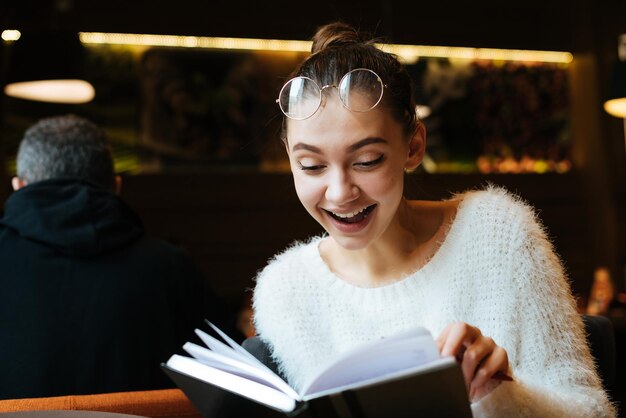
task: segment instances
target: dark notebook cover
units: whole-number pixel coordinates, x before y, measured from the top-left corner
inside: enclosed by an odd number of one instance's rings
[[[296,409],[290,413],[284,413],[218,387],[174,370],[163,364],[163,369],[201,412],[205,418],[253,417],[264,418],[282,417],[286,416],[304,418],[381,418],[385,417],[404,418],[429,417],[448,418],[472,418],[471,410],[461,370],[457,364],[452,363],[445,367],[425,373],[400,378],[299,403]]]

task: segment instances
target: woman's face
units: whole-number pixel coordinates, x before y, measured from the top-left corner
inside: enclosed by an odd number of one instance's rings
[[[394,219],[403,195],[404,168],[413,169],[421,162],[424,143],[422,130],[408,139],[402,127],[381,104],[369,112],[353,112],[345,108],[339,101],[336,95],[329,95],[320,109],[311,118],[301,121],[287,120],[287,149],[297,195],[306,209],[325,229],[337,243],[347,249],[363,249],[383,236]]]

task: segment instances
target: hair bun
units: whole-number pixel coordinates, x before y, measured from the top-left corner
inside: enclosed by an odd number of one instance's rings
[[[313,42],[311,52],[315,53],[327,48],[352,44],[366,43],[367,42],[357,30],[350,25],[340,22],[336,22],[327,24],[319,28],[312,39]]]

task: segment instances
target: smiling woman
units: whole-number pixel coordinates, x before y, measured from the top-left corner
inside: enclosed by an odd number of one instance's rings
[[[461,365],[475,417],[556,416],[599,417],[614,416],[613,408],[602,390],[562,267],[532,209],[504,190],[495,188],[460,194],[446,201],[409,201],[403,197],[404,173],[418,167],[424,156],[427,130],[417,116],[410,77],[395,56],[382,51],[350,26],[338,23],[322,26],[313,39],[312,52],[281,90],[277,101],[284,115],[282,136],[298,197],[310,215],[324,228],[327,234],[294,245],[275,258],[258,276],[254,297],[254,320],[259,336],[273,348],[273,356],[293,387],[298,389],[332,357],[363,342],[381,338],[422,325],[436,336],[441,356],[455,356]],[[503,373],[513,375],[513,381],[503,382],[495,378]],[[547,300],[535,295],[552,295]]]

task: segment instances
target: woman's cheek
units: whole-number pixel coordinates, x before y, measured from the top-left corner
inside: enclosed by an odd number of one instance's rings
[[[390,169],[369,178],[366,182],[368,189],[372,195],[384,195],[397,188],[403,188],[403,172],[397,172],[397,170]]]
[[[309,205],[315,201],[320,199],[316,196],[321,193],[320,186],[312,179],[307,178],[301,175],[299,175],[294,178],[294,183],[297,195],[300,200],[305,206]]]

